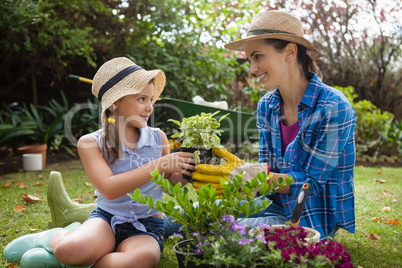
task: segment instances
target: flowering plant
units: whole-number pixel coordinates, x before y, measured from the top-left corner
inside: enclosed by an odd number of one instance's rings
[[[308,228],[304,228],[299,226],[286,225],[280,226],[271,226],[260,224],[260,227],[251,229],[245,225],[239,225],[232,215],[224,215],[221,221],[213,223],[223,229],[219,236],[211,236],[205,237],[198,233],[192,233],[198,242],[196,245],[196,252],[202,254],[202,258],[192,257],[188,258],[197,265],[207,264],[213,267],[353,267],[349,253],[344,249],[342,245],[331,240],[312,241],[312,234],[307,231]]]
[[[265,172],[258,173],[257,176],[250,181],[243,182],[242,175],[237,175],[230,180],[232,181],[222,179],[221,182],[223,186],[222,195],[216,194],[216,189],[209,184],[196,190],[190,194],[188,187],[181,187],[181,183],[175,184],[170,182],[164,178],[164,174],[160,175],[156,169],[153,173],[152,181],[161,187],[170,198],[166,200],[154,200],[152,196],[148,196],[142,193],[140,189],[136,189],[133,194],[128,194],[132,199],[157,209],[173,219],[182,225],[181,230],[188,234],[192,232],[197,232],[205,237],[212,234],[218,235],[223,231],[220,226],[212,223],[220,221],[223,215],[231,214],[236,220],[243,213],[246,217],[261,212],[269,205],[271,201],[266,199],[262,201],[258,199],[275,192],[276,190],[292,183],[293,179],[289,176],[284,180],[280,179],[276,188],[272,187],[272,183],[268,183],[267,176]],[[255,191],[259,192],[260,196],[255,198]]]

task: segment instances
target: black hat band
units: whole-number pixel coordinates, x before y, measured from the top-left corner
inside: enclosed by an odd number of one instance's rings
[[[98,101],[101,102],[103,96],[106,92],[108,90],[128,75],[138,70],[143,69],[143,68],[137,65],[133,65],[124,69],[118,73],[106,82],[101,88],[98,94]]]

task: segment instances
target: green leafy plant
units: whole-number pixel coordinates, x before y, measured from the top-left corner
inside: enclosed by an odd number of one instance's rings
[[[133,194],[128,194],[132,199],[159,210],[183,225],[182,230],[185,231],[191,230],[199,232],[204,235],[208,235],[212,232],[218,234],[222,231],[218,229],[213,229],[212,223],[220,220],[223,215],[229,214],[233,215],[237,219],[242,212],[248,217],[261,211],[270,204],[268,200],[263,200],[263,206],[258,206],[256,201],[265,196],[273,192],[277,189],[293,182],[289,176],[287,180],[279,183],[278,188],[273,188],[267,181],[267,177],[265,173],[259,173],[257,177],[243,185],[242,174],[232,178],[232,182],[222,180],[223,185],[222,196],[216,194],[216,189],[212,188],[210,184],[197,190],[194,197],[188,194],[189,189],[186,187],[182,187],[181,183],[174,184],[163,178],[164,174],[160,175],[156,169],[153,173],[152,181],[164,189],[167,195],[174,199],[168,201],[156,200],[154,201],[152,196],[147,197],[146,195],[142,194],[140,189],[136,189]],[[259,188],[261,196],[254,199],[254,195],[253,191]],[[197,202],[198,205],[193,205]]]
[[[192,246],[194,246],[207,237],[213,238],[221,235],[227,231],[223,227],[223,216],[231,214],[234,220],[238,220],[241,214],[246,218],[263,210],[269,205],[271,201],[266,199],[259,203],[258,200],[293,182],[292,177],[287,177],[286,180],[280,179],[277,187],[273,187],[272,183],[268,183],[266,172],[259,173],[249,182],[243,182],[242,175],[237,175],[229,180],[221,180],[223,186],[222,195],[216,195],[216,189],[212,188],[210,184],[195,191],[194,195],[189,193],[190,190],[186,187],[181,187],[181,183],[175,184],[170,182],[164,178],[164,174],[160,175],[156,169],[153,173],[152,181],[164,189],[166,193],[170,198],[166,201],[160,200],[154,200],[153,197],[142,194],[140,189],[135,190],[133,194],[128,194],[132,199],[157,209],[173,219],[182,225],[181,229],[187,237],[192,239]],[[257,190],[261,194],[254,199]]]
[[[219,129],[220,125],[220,121],[230,114],[223,115],[218,121],[214,116],[220,112],[218,111],[214,113],[201,113],[201,115],[197,115],[185,118],[180,122],[176,120],[171,119],[167,120],[174,123],[179,126],[181,132],[173,134],[171,138],[180,138],[182,142],[182,147],[189,148],[201,148],[210,149],[217,146],[221,146],[219,137],[221,132],[224,132]]]
[[[72,116],[71,121],[71,131],[75,138],[79,139],[78,138],[83,135],[96,131],[99,127],[99,114],[97,101],[88,99],[86,103],[77,104],[73,109],[77,107],[78,111],[75,115],[69,115],[70,117]]]
[[[402,157],[402,121],[399,122],[395,121],[390,124],[389,125],[384,132],[380,133],[381,140],[388,145],[388,149],[395,150],[396,150],[398,155]]]
[[[23,108],[17,105],[7,105],[3,103],[4,110],[0,111],[0,145],[9,144],[16,154],[17,150],[18,142],[22,139],[34,134],[35,124],[26,121],[22,118]]]
[[[381,134],[388,129],[394,116],[391,112],[382,111],[369,101],[367,100],[354,101],[358,97],[353,86],[343,87],[334,86],[335,88],[343,92],[344,94],[351,103],[356,113],[357,120],[355,133],[356,133],[357,154],[360,156],[371,156],[385,153],[380,150],[384,147],[380,137]]]
[[[29,138],[33,144],[47,144],[51,142],[54,138],[56,134],[61,134],[63,131],[63,114],[59,114],[56,118],[54,115],[48,113],[49,109],[45,109],[41,106],[36,108],[32,103],[28,107],[25,103],[23,104],[24,110],[24,116],[26,121],[30,122],[36,126],[33,135],[30,135]]]

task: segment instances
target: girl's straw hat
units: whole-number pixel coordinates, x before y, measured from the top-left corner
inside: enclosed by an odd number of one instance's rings
[[[103,126],[106,122],[106,118],[105,111],[115,102],[119,99],[125,96],[139,93],[142,91],[152,78],[154,78],[154,90],[153,103],[158,99],[165,86],[166,78],[164,72],[160,70],[152,70],[148,71],[137,65],[127,58],[123,57],[118,57],[104,63],[98,70],[93,78],[92,89],[93,95],[97,97],[102,110],[101,111],[101,121]]]
[[[303,30],[301,21],[295,17],[283,11],[272,10],[266,12],[260,13],[253,17],[247,33],[247,37],[243,39],[226,44],[225,48],[233,50],[244,51],[244,45],[246,41],[261,39],[279,39],[302,45],[307,48],[307,53],[312,59],[317,59],[323,56],[308,40],[303,37]]]

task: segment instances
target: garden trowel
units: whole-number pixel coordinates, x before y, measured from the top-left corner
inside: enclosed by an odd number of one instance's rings
[[[310,188],[310,184],[309,183],[305,183],[302,187],[299,193],[297,198],[296,203],[291,216],[290,223],[291,224],[295,226],[298,226],[302,212],[303,211],[307,196]]]

